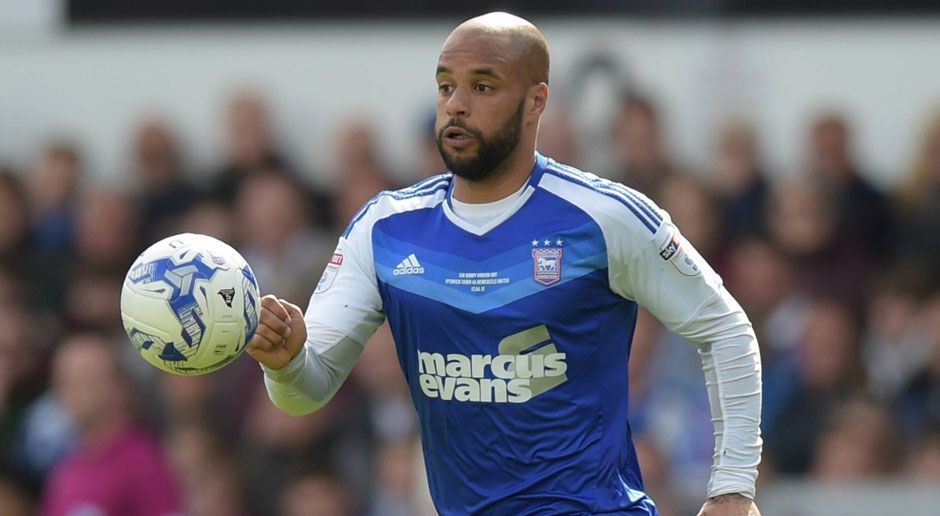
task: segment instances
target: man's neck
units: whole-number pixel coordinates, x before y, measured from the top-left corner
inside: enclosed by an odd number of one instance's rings
[[[464,203],[477,204],[494,202],[504,198],[519,190],[529,178],[535,165],[535,153],[534,148],[512,154],[487,180],[472,182],[456,176],[453,194],[454,198]]]

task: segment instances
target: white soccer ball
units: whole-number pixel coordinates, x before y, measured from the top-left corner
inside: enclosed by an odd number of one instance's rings
[[[131,342],[144,359],[161,370],[180,375],[203,375],[219,369],[239,357],[257,328],[260,307],[258,284],[248,264],[238,252],[224,242],[208,236],[188,233],[169,237],[154,244],[139,256],[126,275],[121,294],[121,311],[124,327]]]

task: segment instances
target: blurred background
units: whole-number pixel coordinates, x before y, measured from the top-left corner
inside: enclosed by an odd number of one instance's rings
[[[542,122],[539,149],[549,156],[640,189],[669,211],[682,231],[719,272],[755,323],[764,362],[763,458],[757,499],[768,516],[935,515],[940,503],[940,64],[940,4],[914,0],[837,2],[699,0],[539,2],[536,8],[514,1],[454,5],[420,0],[274,1],[0,0],[0,515],[188,514],[196,516],[431,515],[413,411],[387,328],[379,329],[346,385],[322,412],[298,419],[280,413],[266,398],[258,366],[247,356],[209,377],[177,377],[160,373],[138,357],[122,332],[119,315],[120,282],[137,253],[163,236],[185,231],[210,234],[235,245],[252,265],[263,290],[305,305],[346,221],[371,195],[443,171],[432,135],[436,57],[447,33],[464,18],[498,8],[530,18],[546,32],[552,51],[551,107]],[[693,514],[703,500],[713,443],[702,370],[695,349],[641,313],[630,365],[631,420],[647,486],[666,516]],[[80,492],[95,492],[118,509],[73,505]]]

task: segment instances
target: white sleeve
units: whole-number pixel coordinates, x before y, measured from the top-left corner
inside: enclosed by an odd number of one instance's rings
[[[744,311],[724,287],[721,279],[669,220],[666,213],[659,211],[664,220],[654,234],[631,231],[620,232],[631,242],[618,242],[618,235],[606,235],[609,240],[611,288],[620,295],[638,302],[670,329],[697,346],[702,360],[714,428],[715,443],[712,469],[707,491],[707,497],[739,492],[753,499],[762,445],[759,426],[761,410],[761,364],[756,336]]]
[[[313,322],[318,322],[327,327],[333,328],[364,345],[384,320],[382,301],[379,294],[372,255],[372,248],[368,225],[363,224],[356,227],[346,236],[340,238],[337,247],[318,284],[311,297],[305,316],[308,326]]]
[[[266,390],[273,404],[288,414],[295,416],[305,415],[319,410],[333,397],[352,370],[363,349],[363,345],[336,330],[317,323],[308,323],[308,339],[301,352],[282,369],[272,370],[262,365]]]
[[[305,314],[307,341],[299,354],[284,368],[275,371],[263,366],[265,376],[265,384],[269,397],[276,406],[291,415],[304,415],[318,410],[328,402],[348,376],[369,339],[385,318],[374,272],[368,224],[356,227],[346,237],[342,237],[311,298]]]

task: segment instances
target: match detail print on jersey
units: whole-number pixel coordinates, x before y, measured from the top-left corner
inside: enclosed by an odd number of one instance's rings
[[[606,267],[606,250],[602,237],[591,223],[533,239],[524,239],[513,247],[495,255],[477,259],[423,247],[402,240],[377,228],[374,234],[374,251],[376,272],[379,279],[397,288],[474,313],[479,313],[493,309],[548,288],[560,285]]]

